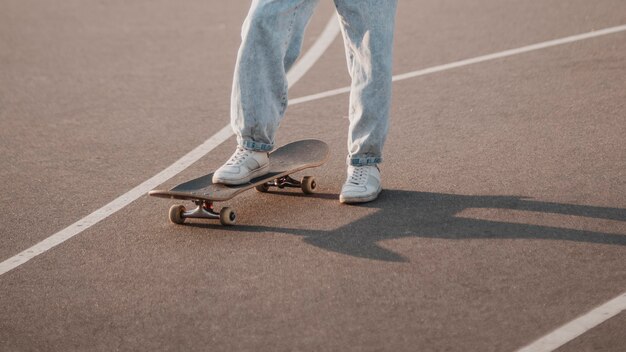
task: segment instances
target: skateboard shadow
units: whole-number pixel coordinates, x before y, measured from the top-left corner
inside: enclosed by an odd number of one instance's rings
[[[375,202],[364,204],[358,206],[380,209],[373,214],[330,231],[297,229],[278,227],[240,225],[233,227],[219,227],[223,230],[285,233],[303,237],[304,241],[319,248],[351,256],[376,260],[395,262],[408,261],[403,256],[382,247],[378,243],[385,240],[412,237],[450,239],[539,239],[569,241],[626,246],[626,234],[617,234],[526,224],[474,219],[456,216],[464,210],[480,208],[489,209],[506,209],[588,217],[590,218],[626,221],[626,209],[544,202],[516,196],[475,196],[393,190],[385,190]],[[204,223],[192,223],[191,226],[214,228],[220,226]]]

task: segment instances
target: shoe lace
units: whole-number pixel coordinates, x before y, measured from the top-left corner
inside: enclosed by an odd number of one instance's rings
[[[353,171],[350,176],[348,182],[355,185],[362,185],[366,183],[368,175],[368,170],[366,167],[360,166],[356,166],[358,167],[354,167]]]
[[[227,162],[226,165],[232,166],[233,165],[239,165],[250,155],[249,151],[242,148],[238,148],[235,152]]]

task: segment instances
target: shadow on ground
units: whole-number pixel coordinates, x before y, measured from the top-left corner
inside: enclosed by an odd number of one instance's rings
[[[278,227],[240,225],[233,227],[219,227],[223,230],[258,232],[271,232],[291,234],[303,237],[305,242],[323,249],[352,256],[384,261],[401,262],[408,260],[398,254],[379,246],[378,242],[391,239],[410,237],[453,239],[490,239],[494,238],[509,239],[544,239],[618,245],[626,245],[626,234],[623,235],[553,227],[463,218],[455,216],[464,210],[473,208],[508,209],[579,216],[593,218],[626,221],[626,209],[564,204],[536,201],[527,198],[512,196],[474,196],[394,190],[384,190],[377,201],[359,206],[378,209],[376,213],[340,227],[329,231],[298,229]],[[201,223],[190,223],[189,226],[208,228],[214,228],[220,225]],[[330,195],[321,197],[327,199]]]

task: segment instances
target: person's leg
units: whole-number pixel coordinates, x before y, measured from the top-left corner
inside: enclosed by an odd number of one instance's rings
[[[349,73],[352,79],[349,113],[348,164],[356,166],[363,165],[375,165],[382,162],[382,151],[387,133],[390,105],[391,101],[392,55],[397,0],[334,0],[339,15],[345,47]]]
[[[371,201],[376,198],[382,189],[380,172],[377,165],[382,162],[382,152],[388,129],[389,112],[391,104],[392,74],[392,54],[397,0],[334,0],[339,15],[344,42],[349,73],[352,79],[349,113],[350,123],[348,141],[348,177],[339,197],[342,203],[354,203]]]
[[[245,183],[253,178],[261,176],[269,171],[269,161],[267,152],[274,148],[274,137],[280,122],[283,117],[288,103],[287,92],[288,87],[286,73],[299,56],[304,32],[318,0],[254,0],[242,28],[242,41],[238,54],[233,83],[231,103],[231,125],[237,137],[238,147],[229,160],[213,174],[213,182],[233,185]]]
[[[268,151],[273,148],[275,133],[284,115],[288,102],[286,73],[296,60],[300,52],[304,31],[319,0],[254,0],[242,29],[242,41],[238,54],[233,83],[231,105],[231,124],[237,136],[238,145],[246,149],[260,151]]]

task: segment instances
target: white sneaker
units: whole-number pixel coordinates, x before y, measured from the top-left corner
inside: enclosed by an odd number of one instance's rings
[[[247,150],[237,146],[237,149],[228,161],[213,174],[212,183],[219,183],[229,185],[238,185],[246,183],[252,179],[269,173],[269,158],[267,152],[260,152]]]
[[[340,196],[340,203],[359,203],[372,201],[377,198],[382,189],[380,172],[377,166],[348,166],[348,176],[346,181],[342,188]]]

